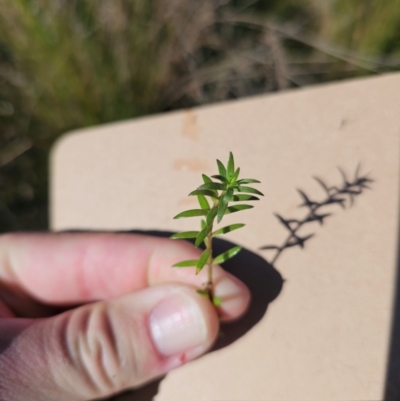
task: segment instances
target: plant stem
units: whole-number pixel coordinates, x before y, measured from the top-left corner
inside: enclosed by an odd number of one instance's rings
[[[208,277],[206,285],[206,291],[209,298],[212,303],[213,303],[213,284],[212,273],[213,257],[212,234],[213,230],[213,226],[215,218],[214,218],[211,223],[211,229],[209,233],[206,238],[205,245],[206,243],[206,249],[210,251],[209,257],[207,261],[207,275]],[[218,208],[219,202],[219,199],[223,196],[224,192],[222,192],[218,199],[218,200],[214,201],[213,208]]]
[[[206,290],[209,298],[212,303],[213,301],[213,290],[212,269],[212,265],[213,261],[212,250],[213,252],[212,245],[212,229],[207,236],[206,247],[206,249],[210,251],[210,255],[208,260],[207,263],[207,269],[208,279],[206,285]]]

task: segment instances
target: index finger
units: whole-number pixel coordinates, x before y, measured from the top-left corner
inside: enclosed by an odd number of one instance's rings
[[[185,259],[195,259],[199,257],[200,251],[187,242],[136,234],[101,233],[23,233],[21,234],[8,234],[0,236],[0,280],[10,286],[19,288],[39,301],[54,304],[63,304],[84,302],[115,297],[153,285],[168,282],[182,282],[200,288],[206,280],[206,269],[196,276],[193,268],[185,269],[175,269],[170,267],[175,263]],[[218,266],[213,266],[215,290],[217,296],[229,296],[231,302],[235,302],[235,314],[239,315],[246,309],[250,295],[244,284]]]

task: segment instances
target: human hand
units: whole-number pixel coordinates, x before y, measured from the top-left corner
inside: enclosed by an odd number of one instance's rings
[[[206,281],[205,269],[197,276],[192,269],[171,269],[174,263],[183,259],[196,259],[200,252],[187,242],[130,234],[37,233],[31,234],[8,234],[0,236],[0,399],[4,401],[76,401],[81,401],[106,397],[128,388],[139,386],[199,356],[208,350],[216,339],[219,323],[217,312],[208,300],[193,290]],[[215,295],[224,299],[218,311],[221,320],[231,321],[243,314],[249,304],[250,294],[244,284],[217,266],[214,271],[215,281]],[[69,306],[69,310],[56,314],[57,308]]]

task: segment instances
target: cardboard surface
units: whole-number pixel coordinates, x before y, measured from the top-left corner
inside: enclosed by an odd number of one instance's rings
[[[154,392],[156,401],[228,401],[381,400],[385,389],[395,287],[399,204],[400,74],[391,74],[376,78],[363,79],[253,98],[98,127],[69,134],[58,143],[52,155],[51,220],[53,229],[127,230],[132,229],[175,231],[196,228],[197,219],[171,220],[176,213],[196,205],[196,200],[185,196],[201,183],[201,173],[216,174],[215,158],[226,161],[229,151],[233,152],[243,175],[260,179],[263,183],[257,187],[267,196],[252,210],[226,216],[224,223],[243,221],[248,227],[229,234],[226,239],[245,247],[249,256],[238,259],[244,269],[252,269],[250,260],[285,280],[256,323],[232,343],[168,374],[156,387]],[[315,233],[302,250],[299,246],[286,249],[272,267],[273,251],[258,249],[264,245],[283,243],[289,232],[272,213],[278,213],[286,218],[304,218],[308,209],[298,207],[302,200],[295,188],[301,188],[314,200],[321,201],[327,195],[312,176],[320,176],[330,187],[344,184],[337,167],[341,167],[351,180],[360,161],[360,175],[370,172],[372,190],[356,195],[353,207],[342,210],[337,203],[326,206],[325,211],[332,214],[322,226],[315,222],[304,225],[299,232],[304,236]],[[146,399],[133,392],[118,398],[125,400]]]

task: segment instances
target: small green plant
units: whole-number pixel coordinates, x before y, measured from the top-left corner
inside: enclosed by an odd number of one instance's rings
[[[238,204],[235,202],[252,201],[260,200],[255,195],[263,195],[260,191],[247,185],[261,182],[257,180],[247,178],[243,179],[239,179],[240,168],[235,169],[234,158],[230,151],[228,162],[225,167],[221,161],[217,160],[219,175],[213,175],[211,178],[204,174],[202,176],[204,183],[188,195],[197,197],[201,209],[193,209],[182,212],[175,216],[174,219],[202,216],[200,231],[188,231],[177,233],[171,236],[172,239],[195,239],[195,246],[198,247],[204,242],[205,248],[199,258],[195,260],[187,260],[177,263],[172,267],[179,268],[196,267],[196,275],[207,265],[208,278],[204,289],[199,289],[197,292],[202,295],[207,296],[215,306],[221,305],[222,299],[213,295],[213,283],[212,266],[216,264],[221,264],[233,257],[241,250],[241,246],[236,246],[221,254],[215,257],[213,255],[213,238],[230,232],[243,227],[242,223],[232,224],[215,230],[215,222],[220,223],[225,215],[236,212],[252,208],[254,206],[242,203]]]

